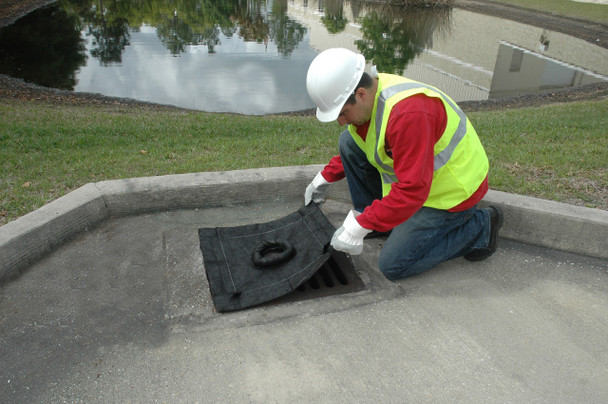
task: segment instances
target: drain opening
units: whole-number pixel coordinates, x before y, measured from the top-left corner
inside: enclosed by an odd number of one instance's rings
[[[342,252],[335,251],[329,259],[310,279],[299,286],[292,292],[286,295],[266,303],[266,305],[274,305],[336,295],[358,292],[367,289],[364,283],[357,273],[350,259]]]

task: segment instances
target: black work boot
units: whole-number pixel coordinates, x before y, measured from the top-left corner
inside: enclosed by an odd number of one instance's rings
[[[497,249],[498,230],[502,227],[504,220],[504,216],[502,210],[496,206],[489,206],[487,209],[490,215],[490,238],[488,246],[486,248],[474,250],[464,256],[464,258],[470,261],[478,261],[483,260],[491,256]]]

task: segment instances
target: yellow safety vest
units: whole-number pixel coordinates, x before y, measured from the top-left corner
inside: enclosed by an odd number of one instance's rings
[[[386,154],[385,145],[385,134],[389,116],[394,105],[405,98],[418,94],[423,94],[441,99],[447,113],[447,123],[444,133],[434,146],[434,170],[430,192],[424,206],[446,210],[458,205],[468,199],[479,187],[488,174],[489,164],[485,151],[472,125],[463,112],[450,97],[434,87],[399,76],[387,74],[379,74],[377,91],[369,127],[365,141],[357,134],[355,125],[349,125],[349,131],[356,143],[366,154],[368,160],[380,173],[383,186],[383,197],[389,194],[392,184],[398,181],[393,168],[393,159]]]

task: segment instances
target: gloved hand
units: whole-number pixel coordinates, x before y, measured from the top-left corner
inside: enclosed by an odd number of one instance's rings
[[[352,255],[358,255],[362,253],[363,247],[363,240],[366,234],[370,233],[371,231],[359,225],[355,217],[360,213],[353,210],[351,210],[347,216],[343,224],[333,235],[331,241],[331,246],[336,250],[348,253]]]
[[[321,203],[325,201],[325,196],[327,189],[331,183],[325,180],[320,171],[308,186],[305,192],[305,205],[309,205],[312,200],[316,203]]]

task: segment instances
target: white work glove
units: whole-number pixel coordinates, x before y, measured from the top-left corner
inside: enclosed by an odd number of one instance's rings
[[[325,180],[320,171],[308,186],[305,192],[305,205],[309,205],[312,200],[316,203],[321,203],[325,201],[325,196],[327,189],[331,183]]]
[[[332,235],[331,245],[335,250],[345,252],[354,255],[358,255],[362,253],[363,247],[364,236],[372,231],[360,226],[355,217],[360,214],[352,209],[347,216],[342,226]]]

